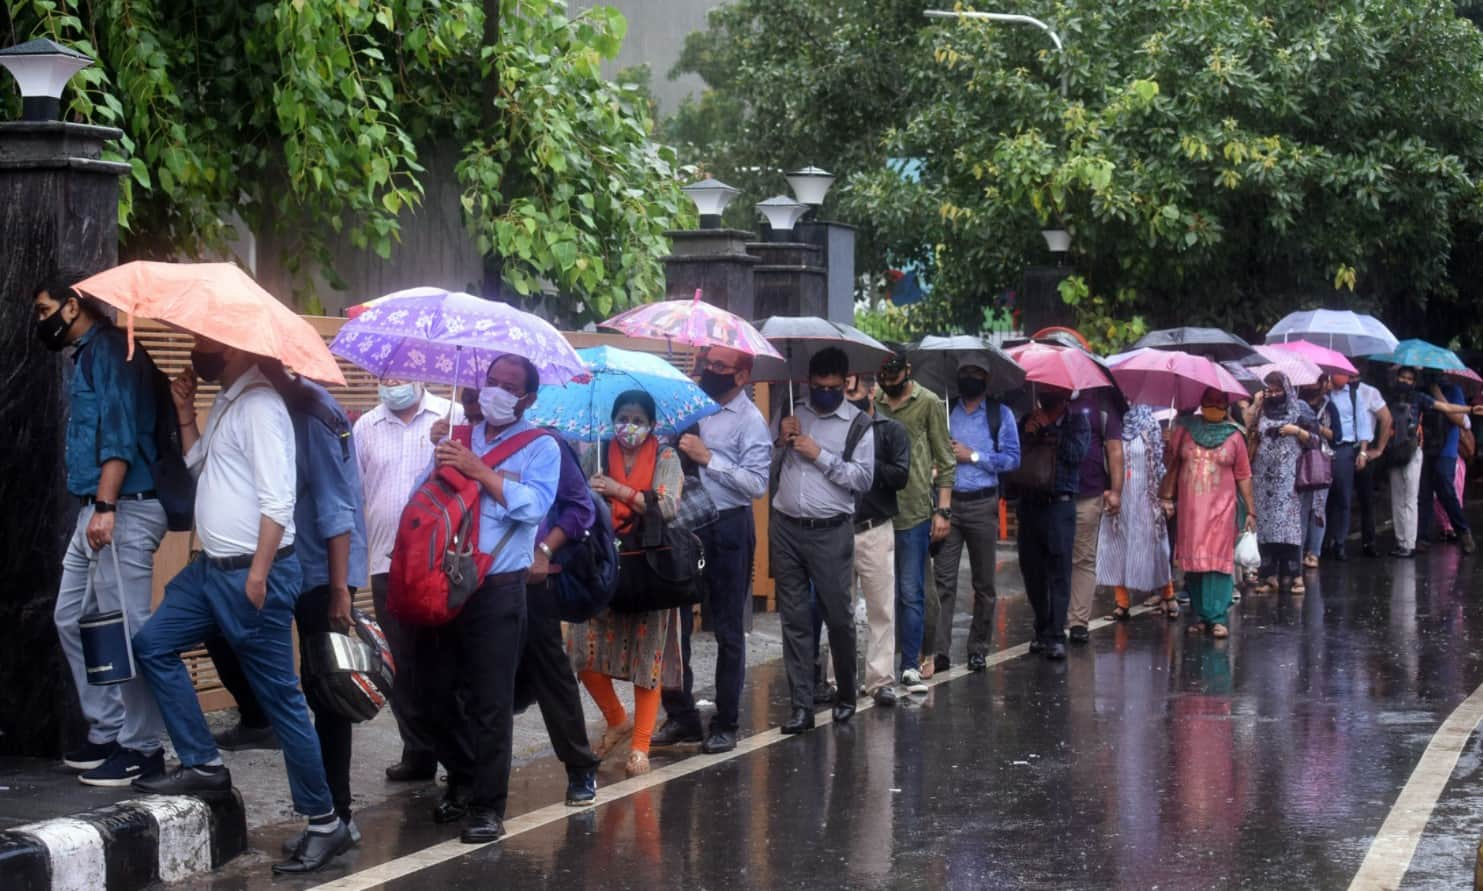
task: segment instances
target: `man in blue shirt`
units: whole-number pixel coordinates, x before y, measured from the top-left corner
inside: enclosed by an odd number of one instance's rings
[[[323,386],[303,378],[290,379],[279,364],[264,360],[260,365],[288,408],[295,439],[296,493],[294,513],[297,535],[295,548],[299,561],[303,588],[294,609],[303,664],[308,666],[308,648],[311,635],[350,631],[352,593],[367,584],[367,551],[362,488],[350,423],[343,409]],[[352,819],[350,803],[351,721],[318,696],[317,687],[304,685],[336,813],[347,824],[353,842],[358,843],[361,834]],[[243,738],[271,736],[271,721],[255,695],[234,650],[224,637],[218,636],[205,642],[222,682],[238,703],[240,724],[215,736],[219,747],[230,750]],[[297,836],[287,847],[291,854],[303,836]]]
[[[480,460],[507,440],[535,428],[522,417],[536,399],[540,381],[537,369],[524,357],[506,354],[492,362],[478,397],[484,421],[472,429],[472,450],[452,438],[435,447],[435,465],[455,469],[480,485],[479,547],[494,557],[489,573],[455,618],[445,625],[419,629],[414,644],[418,682],[431,719],[430,731],[438,761],[448,769],[448,789],[432,815],[439,824],[468,819],[460,839],[472,844],[496,841],[504,834],[503,822],[511,766],[515,683],[527,618],[526,582],[536,553],[538,529],[554,502],[561,471],[560,445],[548,435],[539,436],[493,470]]]
[[[1008,406],[987,398],[989,375],[985,360],[968,357],[960,364],[957,376],[958,399],[951,405],[950,429],[957,466],[952,493],[950,529],[934,559],[935,586],[939,600],[936,627],[930,630],[934,644],[924,648],[948,657],[956,603],[962,553],[967,545],[974,595],[973,616],[969,634],[967,663],[971,671],[985,670],[995,591],[996,544],[999,534],[999,475],[1019,468],[1020,446],[1014,415]]]
[[[1471,554],[1476,548],[1468,522],[1462,510],[1455,480],[1459,451],[1460,431],[1469,423],[1466,415],[1457,413],[1448,414],[1434,407],[1422,413],[1422,448],[1424,464],[1419,484],[1417,551],[1427,551],[1432,543],[1433,529],[1436,524],[1432,501],[1439,503],[1456,533],[1459,546],[1464,554]],[[1429,395],[1440,404],[1464,405],[1466,398],[1460,386],[1449,382],[1443,384],[1433,379]]]
[[[129,361],[126,338],[95,303],[69,287],[81,275],[60,275],[33,294],[36,336],[51,351],[72,347],[74,370],[69,383],[70,411],[66,436],[67,489],[81,503],[75,529],[65,554],[54,619],[89,728],[85,745],[64,755],[64,764],[80,773],[81,783],[99,786],[127,786],[136,778],[163,773],[162,719],[147,683],[141,677],[119,685],[95,686],[88,682],[78,622],[86,611],[105,612],[123,605],[131,630],[138,631],[151,616],[153,556],[166,529],[166,514],[157,498],[150,465],[156,456],[153,437],[156,413],[152,359],[140,348]],[[91,600],[86,596],[90,573],[95,587]],[[110,545],[115,554],[103,554]]]

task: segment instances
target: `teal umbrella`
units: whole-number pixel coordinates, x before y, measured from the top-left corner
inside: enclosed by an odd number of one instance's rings
[[[1401,340],[1391,353],[1370,355],[1371,360],[1400,366],[1432,369],[1447,372],[1454,372],[1466,370],[1466,364],[1452,351],[1419,339]]]
[[[721,407],[702,391],[697,384],[657,355],[604,346],[576,351],[591,375],[588,381],[567,386],[543,384],[535,403],[526,414],[526,419],[537,426],[550,427],[573,439],[592,441],[613,435],[611,413],[616,397],[628,390],[639,389],[648,393],[656,403],[656,432],[666,435],[681,432],[705,417],[720,411]]]

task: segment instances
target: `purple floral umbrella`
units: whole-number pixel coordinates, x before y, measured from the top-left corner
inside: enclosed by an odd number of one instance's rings
[[[501,354],[515,354],[529,359],[538,369],[543,384],[562,384],[587,377],[588,371],[570,343],[552,325],[538,317],[505,304],[439,288],[423,287],[393,293],[373,302],[345,324],[330,345],[330,351],[379,378],[458,386],[482,387],[489,365]]]

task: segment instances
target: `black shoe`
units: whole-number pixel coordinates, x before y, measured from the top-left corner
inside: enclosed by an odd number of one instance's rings
[[[1458,537],[1459,546],[1463,554],[1471,554],[1476,550],[1476,546],[1474,538],[1470,530],[1460,534]]]
[[[436,760],[431,758],[425,759],[404,754],[401,761],[386,768],[385,774],[388,781],[399,782],[431,781],[435,778],[437,765]]]
[[[949,671],[951,667],[950,659],[946,655],[940,654],[934,655],[934,673],[939,673]]]
[[[450,782],[448,787],[442,799],[433,811],[433,819],[435,823],[446,824],[460,821],[468,815],[471,792]]]
[[[1363,556],[1367,558],[1376,558],[1380,557],[1380,553],[1374,544],[1363,544],[1361,551]]]
[[[704,738],[699,722],[682,722],[667,718],[658,730],[653,733],[650,744],[651,748],[658,748],[690,743],[697,743],[702,742]]]
[[[576,807],[581,807],[593,804],[596,798],[596,769],[568,769],[568,784],[565,802],[567,806]]]
[[[1067,648],[1065,643],[1060,641],[1054,641],[1046,645],[1045,654],[1045,659],[1055,661],[1067,659]]]
[[[226,751],[239,751],[256,749],[269,750],[278,750],[282,747],[271,726],[256,728],[247,726],[240,722],[223,732],[214,735],[217,746]]]
[[[132,787],[138,791],[166,795],[185,795],[197,793],[227,792],[231,790],[232,784],[229,770],[225,766],[205,767],[190,767],[182,766],[173,771],[133,780]]]
[[[1343,547],[1335,547],[1329,555],[1329,559],[1339,563],[1347,562],[1349,558],[1346,551]]]
[[[310,834],[306,829],[288,839],[282,844],[282,852],[287,857],[295,856],[301,845],[305,843]],[[351,841],[350,847],[354,847],[360,844],[362,836],[353,819],[345,822],[349,832]]]
[[[1414,547],[1414,553],[1427,553],[1431,547],[1431,542],[1424,540],[1418,540]]]
[[[810,709],[794,708],[791,719],[780,728],[783,734],[798,734],[813,729],[815,725],[814,713]]]
[[[120,749],[116,742],[100,743],[85,742],[81,748],[65,753],[62,761],[66,767],[79,771],[90,771],[100,767]]]
[[[727,729],[712,727],[709,734],[705,739],[702,745],[702,751],[707,754],[718,754],[735,750],[737,743],[737,732],[735,728]]]
[[[856,706],[854,702],[842,702],[835,705],[832,712],[832,718],[835,723],[841,723],[846,722],[855,714]]]
[[[986,657],[981,654],[969,654],[967,661],[967,665],[970,671],[977,672],[981,672],[986,670]]]
[[[897,703],[898,697],[894,687],[887,685],[876,690],[871,696],[876,705],[882,707],[894,707]]]
[[[272,872],[276,874],[300,874],[314,872],[326,866],[331,860],[351,847],[353,843],[350,828],[341,820],[335,830],[329,833],[307,832],[304,840],[288,860],[273,865]]]
[[[1397,546],[1389,552],[1389,556],[1396,558],[1405,559],[1413,558],[1415,555],[1415,551]]]
[[[480,809],[471,813],[463,831],[460,836],[460,841],[466,844],[480,844],[498,841],[506,833],[501,818],[489,810]]]
[[[814,701],[817,706],[833,703],[836,699],[837,695],[837,691],[834,685],[820,681],[816,686],[814,692]]]
[[[1081,645],[1089,642],[1089,631],[1086,626],[1076,625],[1069,628],[1069,639],[1071,643]]]
[[[1030,654],[1037,654],[1043,652],[1047,645],[1042,641],[1037,639],[1031,641],[1028,646],[1028,650]]]

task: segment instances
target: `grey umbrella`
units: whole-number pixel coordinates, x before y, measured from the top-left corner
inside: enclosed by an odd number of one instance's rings
[[[1151,331],[1134,344],[1132,348],[1172,349],[1206,357],[1220,362],[1233,361],[1249,364],[1260,364],[1264,361],[1243,338],[1218,328],[1194,327],[1189,326]]]
[[[843,350],[848,359],[851,373],[875,372],[883,360],[894,354],[886,346],[868,335],[849,325],[811,316],[792,317],[774,316],[756,323],[758,330],[784,357],[783,363],[758,361],[753,372],[753,379],[771,381],[803,381],[808,379],[808,363],[813,354],[827,347],[835,347]]]
[[[949,400],[955,396],[956,375],[959,364],[966,359],[989,371],[990,393],[996,395],[1022,388],[1025,377],[1025,371],[999,348],[971,335],[952,336],[927,336],[908,350],[907,357],[912,367],[914,379],[928,389],[944,395]]]

